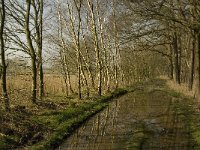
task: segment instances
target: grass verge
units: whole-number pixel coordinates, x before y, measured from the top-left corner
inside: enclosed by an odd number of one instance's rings
[[[0,149],[16,149],[39,150],[44,150],[49,149],[47,150],[53,149],[56,147],[68,136],[85,121],[92,116],[100,111],[107,106],[112,99],[127,93],[127,90],[122,89],[118,89],[113,92],[101,97],[92,98],[87,101],[77,102],[72,102],[64,109],[59,109],[60,107],[56,108],[54,103],[50,103],[51,105],[48,104],[49,109],[43,107],[43,111],[37,110],[37,108],[33,114],[33,110],[29,112],[28,110],[24,109],[24,113],[23,111],[12,112],[7,114],[5,112],[1,112],[3,116],[0,118],[2,122],[2,127],[5,129],[0,130]],[[64,104],[62,102],[60,105]]]
[[[189,133],[188,134],[191,138],[190,144],[193,145],[193,149],[195,150],[199,150],[200,148],[200,112],[199,97],[195,97],[195,91],[189,91],[186,86],[187,85],[181,84],[183,85],[176,85],[173,81],[169,80],[166,81],[166,87],[167,85],[166,91],[168,91],[170,95],[174,97],[179,98],[179,102],[178,100],[174,105],[175,112],[182,118],[186,125],[186,126],[185,130]]]

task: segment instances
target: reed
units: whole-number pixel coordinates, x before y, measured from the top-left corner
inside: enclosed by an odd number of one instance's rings
[[[27,106],[31,105],[30,101],[31,95],[31,88],[32,82],[31,75],[29,74],[25,74],[23,75],[17,75],[7,76],[7,84],[8,92],[10,100],[11,106],[18,105],[22,105]],[[66,93],[66,86],[63,78],[61,75],[53,74],[45,74],[44,77],[44,81],[45,95],[46,97],[51,96],[64,96]],[[71,78],[72,87],[75,88],[76,88],[76,78],[77,77],[73,76]],[[0,96],[2,96],[1,88],[3,88],[0,85]],[[3,103],[1,100],[0,102],[2,107]],[[38,86],[39,88],[39,83]]]

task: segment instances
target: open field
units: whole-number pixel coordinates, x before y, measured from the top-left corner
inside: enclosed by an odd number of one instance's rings
[[[10,100],[11,106],[18,105],[24,106],[28,106],[31,105],[31,99],[30,101],[31,95],[31,75],[18,75],[16,76],[9,76],[7,77],[8,87],[8,92]],[[66,96],[66,90],[64,80],[62,76],[61,75],[51,74],[46,74],[44,75],[45,95],[46,97],[59,96]],[[75,80],[76,77],[75,76],[71,76],[72,80],[71,80],[73,88],[77,88],[74,86],[76,85]],[[1,91],[3,91],[0,88],[0,95],[2,95]]]

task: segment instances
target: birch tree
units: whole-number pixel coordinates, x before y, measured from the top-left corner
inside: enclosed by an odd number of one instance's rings
[[[90,15],[92,20],[92,31],[94,39],[94,43],[96,56],[96,64],[98,76],[98,95],[100,95],[101,97],[102,93],[102,67],[101,52],[99,45],[99,38],[97,28],[97,20],[96,15],[94,9],[95,8],[93,2],[89,0],[87,0],[87,3],[90,11]]]

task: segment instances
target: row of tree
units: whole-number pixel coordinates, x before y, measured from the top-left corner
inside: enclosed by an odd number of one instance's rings
[[[2,88],[3,98],[5,102],[5,109],[8,111],[10,108],[9,99],[7,89],[6,79],[7,71],[6,73],[7,67],[5,54],[6,50],[8,51],[21,51],[28,55],[31,61],[32,75],[32,102],[36,104],[37,88],[37,76],[39,73],[40,81],[40,96],[42,97],[44,94],[43,73],[42,62],[42,40],[43,34],[42,36],[43,30],[43,0],[36,1],[34,0],[19,1],[11,0],[6,1],[2,0],[1,3],[1,34],[0,32],[1,38],[1,58],[2,80]]]
[[[193,89],[194,77],[200,73],[199,65],[200,55],[199,41],[200,41],[199,25],[199,9],[200,3],[196,0],[185,0],[181,1],[177,0],[144,0],[140,1],[134,0],[111,0],[59,0],[55,1],[45,0],[27,0],[23,1],[19,0],[1,0],[1,34],[2,85],[3,95],[5,103],[5,109],[9,111],[9,98],[6,86],[6,79],[7,61],[5,57],[7,53],[14,53],[17,55],[19,51],[24,53],[30,60],[32,75],[32,102],[36,103],[38,92],[41,99],[45,94],[44,87],[44,75],[43,70],[44,56],[44,52],[48,54],[61,71],[65,84],[65,93],[68,95],[77,91],[79,100],[85,96],[88,97],[94,93],[100,95],[113,89],[118,87],[130,85],[134,82],[166,74],[175,79],[178,84],[182,82],[188,82],[189,89]],[[72,86],[72,76],[76,76],[76,86]],[[200,81],[199,75],[196,80]],[[200,90],[200,83],[198,87]]]
[[[127,28],[126,33],[128,29],[131,33],[124,36],[124,32],[122,31],[121,37],[125,39],[125,41],[133,41],[139,43],[138,45],[144,50],[149,50],[153,52],[159,53],[164,56],[165,56],[168,61],[167,65],[169,66],[168,74],[170,78],[175,80],[177,84],[186,83],[188,84],[188,89],[191,90],[195,87],[198,94],[200,90],[200,2],[197,0],[144,0],[142,1],[125,1],[124,3],[129,10],[128,14],[132,17],[130,17],[133,24],[131,24],[130,28]]]
[[[67,83],[66,87],[67,93],[71,91],[72,93],[70,82],[70,68],[74,63],[77,69],[78,70],[72,70],[77,73],[78,91],[79,98],[81,99],[81,91],[85,86],[88,97],[90,93],[90,89],[97,89],[99,95],[101,96],[104,85],[107,87],[107,91],[109,91],[111,86],[112,78],[115,83],[115,87],[117,88],[119,83],[119,76],[122,76],[122,72],[117,70],[120,70],[119,51],[116,23],[115,16],[115,1],[111,2],[105,1],[102,4],[99,0],[93,1],[88,0],[86,1],[77,1],[73,0],[68,2],[67,0],[66,5],[62,5],[64,1],[58,1],[54,3],[55,17],[58,24],[52,24],[57,30],[55,33],[50,35],[50,39],[60,51],[59,50],[61,64],[62,64],[65,81]],[[114,33],[107,31],[110,29],[106,26],[109,24]],[[109,13],[106,9],[112,5],[112,9]],[[113,18],[112,22],[108,22],[106,19],[110,21],[109,17]],[[72,59],[70,59],[70,55],[72,55]]]

